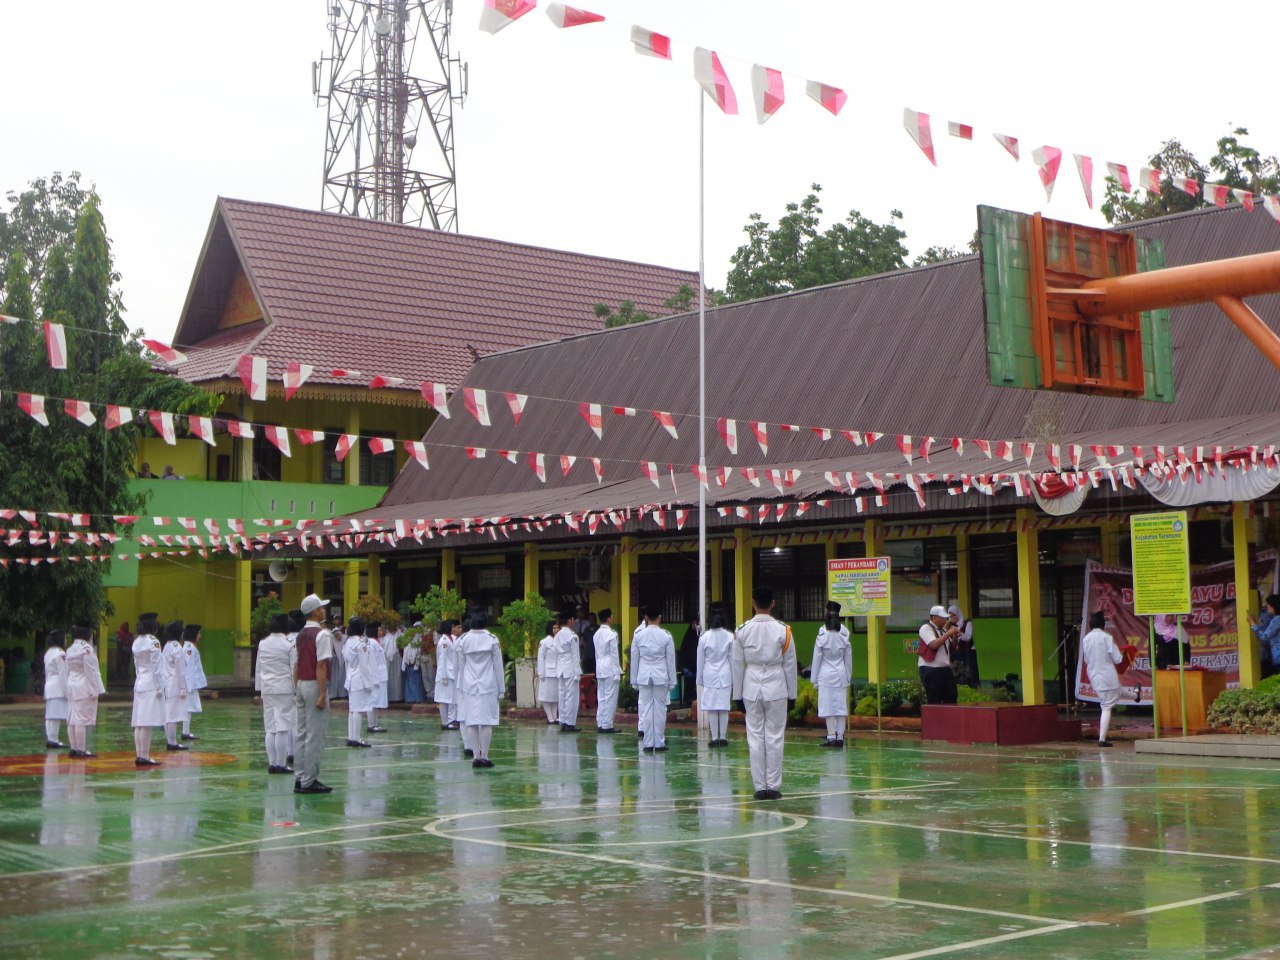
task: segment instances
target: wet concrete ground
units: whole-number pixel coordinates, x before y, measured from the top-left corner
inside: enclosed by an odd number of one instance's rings
[[[242,956],[520,958],[906,958],[952,955],[991,958],[1231,957],[1280,955],[1280,764],[1137,756],[1128,748],[957,748],[902,735],[859,739],[851,750],[829,753],[807,734],[789,740],[781,802],[754,802],[740,727],[727,750],[710,750],[687,729],[672,731],[669,754],[642,755],[633,736],[565,735],[539,724],[504,725],[494,739],[493,770],[472,770],[456,733],[442,732],[434,719],[391,712],[373,750],[346,749],[344,713],[334,714],[321,778],[336,789],[328,796],[294,796],[291,777],[266,776],[260,711],[246,702],[211,702],[193,728],[201,738],[190,755],[159,752],[161,769],[134,771],[127,707],[104,708],[96,745],[106,758],[87,767],[43,751],[42,713],[32,709],[0,711],[0,827],[0,957],[200,957]]]

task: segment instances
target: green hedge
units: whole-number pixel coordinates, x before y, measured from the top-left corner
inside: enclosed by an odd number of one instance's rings
[[[1218,696],[1208,714],[1208,723],[1213,726],[1230,727],[1240,732],[1273,735],[1280,735],[1280,674],[1262,681],[1254,688],[1228,689]]]

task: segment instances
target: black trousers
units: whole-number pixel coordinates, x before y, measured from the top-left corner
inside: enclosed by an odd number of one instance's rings
[[[1156,645],[1156,669],[1177,668],[1179,661],[1176,641],[1164,641],[1157,638]],[[1183,642],[1183,663],[1189,667],[1191,663],[1191,647],[1189,642]]]
[[[941,704],[956,704],[958,696],[957,686],[950,666],[941,667],[919,666],[919,673],[920,679],[925,690],[927,703],[932,705]]]

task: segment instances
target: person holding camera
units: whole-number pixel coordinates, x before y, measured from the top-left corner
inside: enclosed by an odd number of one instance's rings
[[[919,629],[918,666],[920,679],[925,690],[927,703],[931,705],[957,703],[958,691],[951,665],[951,648],[960,631],[955,618],[942,605],[935,605],[930,609],[929,618]]]

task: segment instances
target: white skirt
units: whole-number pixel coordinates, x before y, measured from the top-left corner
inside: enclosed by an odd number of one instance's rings
[[[818,686],[818,716],[822,718],[848,716],[848,686]]]
[[[264,729],[265,733],[287,733],[296,730],[296,701],[292,693],[267,693],[262,695]]]
[[[709,711],[728,711],[730,707],[731,687],[702,687],[701,696],[699,703],[699,709]]]
[[[191,690],[188,696],[188,713],[202,713],[202,705],[200,696],[198,690]]]
[[[97,716],[98,696],[69,700],[69,709],[67,720],[69,726],[96,726]]]
[[[180,723],[186,720],[189,715],[187,708],[188,696],[180,696],[174,697],[164,696],[164,723]]]
[[[541,702],[558,702],[559,698],[559,679],[555,677],[548,678],[539,678],[538,683],[538,700]]]
[[[348,691],[348,712],[353,713],[360,713],[368,711],[376,706],[374,698],[376,688],[365,688],[361,689],[352,689]]]
[[[45,720],[64,720],[68,719],[68,701],[64,698],[50,698],[45,700]]]
[[[497,693],[473,695],[458,691],[458,720],[461,725],[468,726],[497,726],[499,722],[499,705]]]
[[[165,722],[165,701],[163,691],[154,691],[135,692],[133,700],[131,726],[136,728],[143,727],[154,727],[163,726]]]
[[[455,691],[453,682],[442,679],[436,682],[434,692],[434,702],[439,703],[446,703],[450,704],[454,702]]]
[[[388,706],[388,685],[387,681],[382,681],[377,684],[373,690],[373,701],[369,706],[380,709],[386,709]]]

